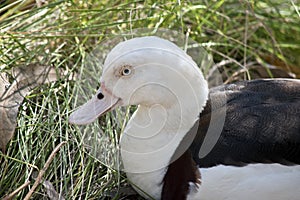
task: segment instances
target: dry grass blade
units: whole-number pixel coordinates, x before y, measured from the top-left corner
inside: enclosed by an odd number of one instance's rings
[[[27,182],[23,184],[15,190],[15,191],[8,195],[3,198],[3,200],[10,200],[14,198],[18,193],[30,184],[30,181],[27,181]]]
[[[42,179],[44,174],[48,168],[50,164],[54,158],[54,157],[56,154],[65,143],[66,145],[66,142],[63,142],[61,143],[55,147],[55,148],[50,155],[47,161],[44,166],[39,172],[38,176],[35,181],[34,184],[28,193],[25,197],[24,200],[29,200],[31,197],[33,193],[40,183]]]

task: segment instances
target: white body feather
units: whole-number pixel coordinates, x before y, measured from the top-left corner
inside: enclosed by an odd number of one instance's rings
[[[210,168],[200,169],[202,178],[202,183],[197,193],[191,193],[188,198],[190,200],[266,200],[300,200],[300,191],[299,187],[300,183],[300,166],[286,166],[278,164],[251,164],[243,167],[226,166],[222,165]]]

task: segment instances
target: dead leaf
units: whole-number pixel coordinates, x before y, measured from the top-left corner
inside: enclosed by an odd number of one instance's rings
[[[62,200],[66,199],[64,197],[59,195],[59,193],[57,193],[54,187],[50,181],[45,180],[43,183],[43,185],[46,191],[47,195],[50,200]]]
[[[298,66],[291,64],[286,63],[285,61],[281,59],[274,55],[268,54],[264,54],[260,56],[268,63],[276,68],[281,70],[284,71],[289,74],[291,73],[295,75],[295,78],[299,79],[300,77],[300,70],[299,66]]]
[[[9,83],[4,73],[0,73],[0,148],[4,154],[5,153],[7,144],[13,136],[15,129],[17,125],[17,119],[18,111],[19,107],[23,101],[24,97],[35,87],[39,85],[55,81],[58,79],[58,74],[53,67],[36,65],[30,65],[13,69],[12,74],[14,81],[7,87],[8,83]]]

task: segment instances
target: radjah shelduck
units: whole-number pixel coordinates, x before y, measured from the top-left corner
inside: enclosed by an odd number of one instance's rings
[[[69,119],[70,123],[81,125],[91,123],[101,115],[119,106],[139,105],[137,109],[127,124],[120,140],[122,162],[128,178],[137,192],[146,198],[178,200],[190,199],[201,200],[300,200],[300,81],[289,79],[275,79],[246,81],[217,87],[210,90],[198,66],[186,53],[173,43],[163,39],[151,36],[131,39],[120,43],[112,49],[106,58],[100,82],[101,86],[94,97],[76,111],[72,113]],[[217,142],[208,154],[204,157],[199,157],[199,151],[206,135],[209,126],[219,126],[218,117],[211,117],[213,112],[217,115],[224,115],[225,119]],[[211,102],[226,98],[225,104],[216,102],[212,111]],[[196,135],[191,136],[194,131]]]

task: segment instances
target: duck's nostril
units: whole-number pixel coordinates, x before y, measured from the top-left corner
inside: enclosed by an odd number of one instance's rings
[[[101,92],[97,94],[97,98],[100,100],[104,98],[104,96]]]

